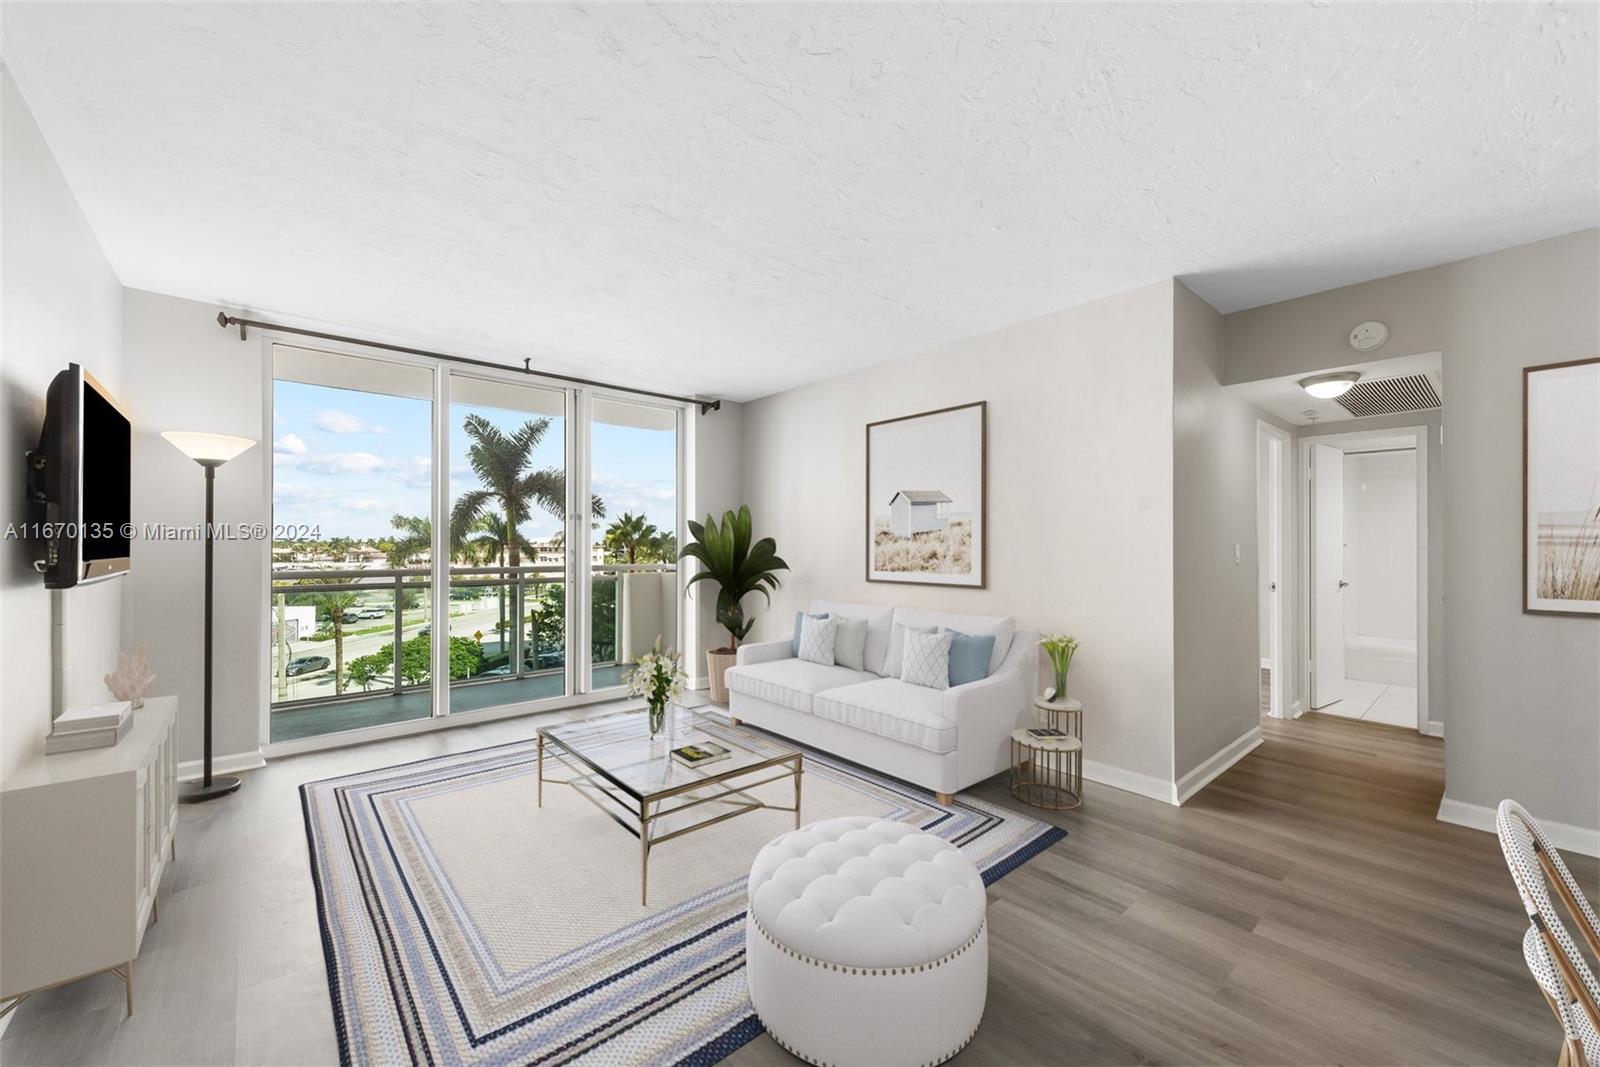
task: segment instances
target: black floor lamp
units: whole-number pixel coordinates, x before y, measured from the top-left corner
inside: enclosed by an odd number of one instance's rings
[[[164,431],[162,437],[200,465],[205,471],[204,590],[204,678],[203,777],[200,782],[182,783],[179,799],[184,802],[197,802],[211,799],[236,791],[242,783],[238,777],[213,775],[212,710],[213,641],[212,626],[213,602],[213,553],[214,485],[216,469],[254,445],[255,440],[236,436],[184,431]]]

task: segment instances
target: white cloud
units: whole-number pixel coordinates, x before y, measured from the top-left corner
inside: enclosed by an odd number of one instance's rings
[[[299,436],[293,433],[287,433],[278,438],[273,445],[274,453],[289,455],[303,455],[307,450],[305,443]]]
[[[337,434],[346,434],[366,432],[371,433],[386,433],[385,427],[370,424],[357,415],[335,409],[321,409],[312,418],[313,425],[326,432]]]

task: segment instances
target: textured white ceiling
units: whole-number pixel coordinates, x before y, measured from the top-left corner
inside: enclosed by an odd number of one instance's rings
[[[737,398],[757,396],[1174,275],[1226,311],[1596,225],[1596,7],[1460,4],[597,6],[290,4],[7,4],[3,6],[4,54],[118,275],[129,286],[304,318],[519,363]]]

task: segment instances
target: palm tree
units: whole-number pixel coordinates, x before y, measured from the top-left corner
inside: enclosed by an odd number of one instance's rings
[[[334,644],[334,677],[336,694],[343,694],[346,680],[343,665],[343,636],[344,615],[359,602],[356,592],[324,592],[315,594],[312,598],[318,609],[319,614],[326,616],[330,621]]]
[[[506,581],[514,580],[513,569],[521,567],[522,553],[530,548],[519,529],[528,520],[535,505],[565,523],[566,472],[557,468],[533,469],[533,453],[550,427],[549,418],[529,419],[509,435],[480,414],[467,414],[462,426],[470,441],[467,452],[468,463],[482,485],[459,496],[451,512],[451,543],[461,543],[474,528],[491,516],[497,521],[505,551]],[[604,518],[605,507],[599,496],[592,496],[591,507],[594,518]]]
[[[431,519],[421,516],[409,516],[396,513],[391,517],[391,524],[400,535],[393,541],[388,553],[388,563],[391,568],[402,569],[408,566],[416,555],[431,550],[432,542]]]
[[[495,514],[501,518],[507,531],[517,531],[529,518],[535,505],[558,519],[565,521],[565,472],[557,468],[532,469],[533,453],[549,428],[549,418],[531,419],[509,435],[480,414],[470,414],[462,425],[469,439],[468,463],[482,485],[459,496],[451,513],[452,543],[460,542],[484,514]],[[520,567],[523,543],[519,537],[506,540],[508,567]],[[606,510],[599,496],[591,500],[594,517],[603,518]]]
[[[611,523],[605,534],[604,543],[609,554],[618,561],[630,565],[638,563],[641,554],[652,555],[660,546],[663,534],[642,515],[626,512]]]

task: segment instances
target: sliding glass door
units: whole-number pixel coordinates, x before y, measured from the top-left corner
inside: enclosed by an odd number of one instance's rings
[[[677,565],[679,514],[678,409],[596,396],[589,403],[588,448],[597,513],[604,511],[591,525],[589,570],[591,579],[588,689],[599,691],[625,685],[627,666],[659,641],[664,649],[677,649],[679,604]]]
[[[284,742],[432,716],[427,630],[431,604],[429,523],[433,494],[432,436],[434,373],[430,368],[276,345],[273,354],[273,542],[268,601],[268,741]]]
[[[465,714],[531,710],[618,693],[632,661],[655,644],[678,646],[682,598],[675,557],[683,528],[681,409],[492,370],[461,373],[435,361],[315,350],[273,345],[273,521],[278,530],[268,588],[268,741],[285,744],[353,730],[415,728],[415,720]]]
[[[449,435],[450,479],[446,533],[449,556],[448,655],[452,665],[448,709],[457,712],[541,700],[569,694],[566,548],[568,393],[564,390],[514,384],[461,374],[450,375]]]

